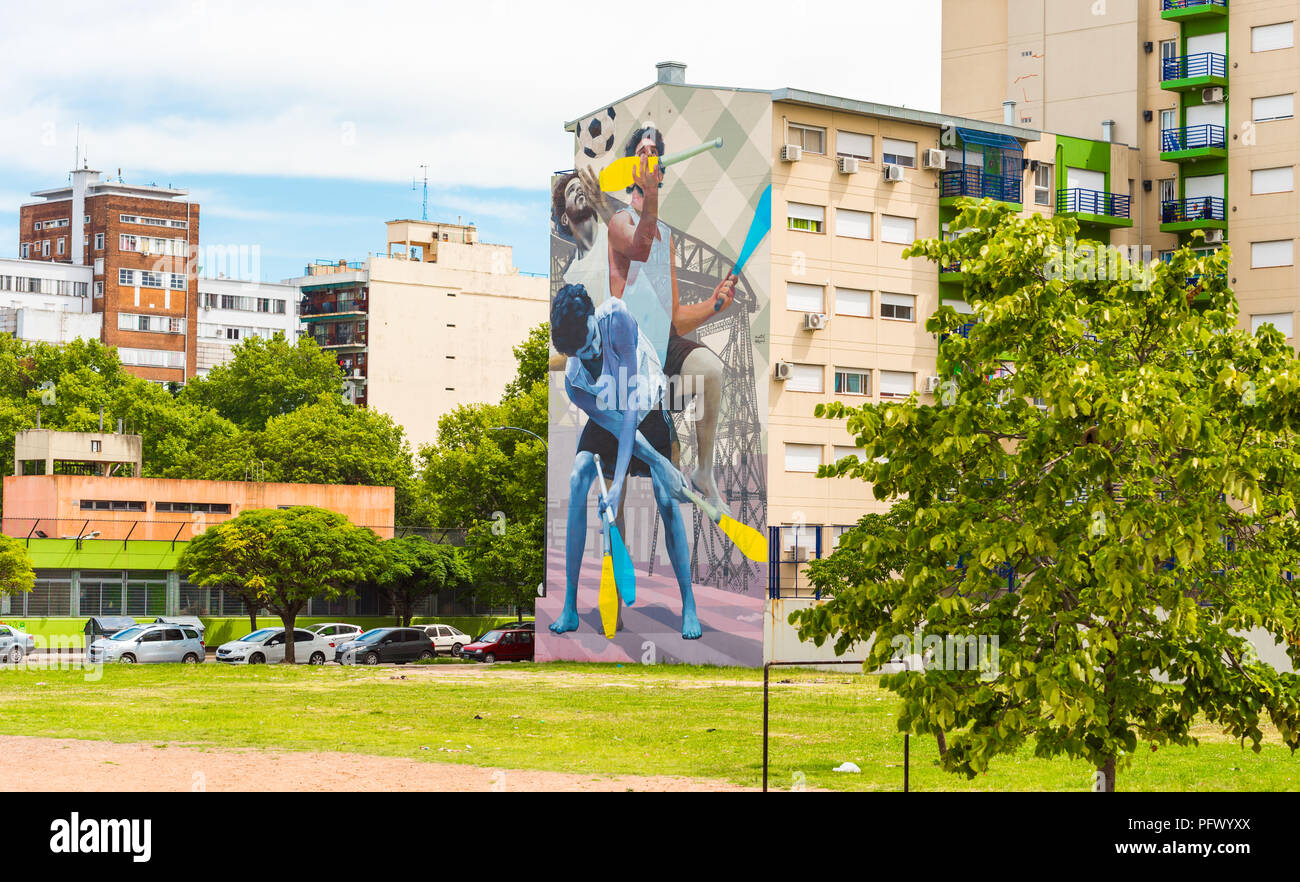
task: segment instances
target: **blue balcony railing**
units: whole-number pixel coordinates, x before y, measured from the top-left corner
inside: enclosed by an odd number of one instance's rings
[[[1190,9],[1202,6],[1211,6],[1226,7],[1228,0],[1163,0],[1162,11],[1172,11],[1177,10]]]
[[[1072,212],[1127,219],[1130,215],[1130,197],[1126,195],[1078,188],[1058,190],[1056,212]]]
[[[1168,81],[1204,77],[1226,77],[1226,56],[1219,53],[1205,52],[1185,56],[1165,58],[1162,65],[1162,81]]]
[[[998,201],[1020,203],[1022,181],[1016,176],[991,174],[978,167],[964,167],[945,171],[941,174],[941,197],[966,196],[976,198],[990,198]]]
[[[1222,221],[1226,219],[1224,198],[1219,197],[1195,197],[1183,199],[1161,201],[1161,223],[1171,223],[1209,220]]]
[[[1161,152],[1170,152],[1209,148],[1226,148],[1226,130],[1224,126],[1209,124],[1161,130]]]

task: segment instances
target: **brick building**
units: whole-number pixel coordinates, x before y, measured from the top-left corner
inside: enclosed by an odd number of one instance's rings
[[[160,382],[183,382],[195,375],[198,296],[195,262],[199,238],[199,205],[187,199],[188,190],[104,180],[99,172],[85,168],[72,171],[70,185],[31,193],[38,200],[19,207],[19,254],[24,259],[92,266],[92,311],[102,315],[102,341],[117,348],[123,365],[136,376]]]

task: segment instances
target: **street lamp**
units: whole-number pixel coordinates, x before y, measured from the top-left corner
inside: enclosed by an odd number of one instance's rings
[[[488,428],[493,431],[514,430],[528,434],[542,442],[545,447],[548,441],[530,430],[521,427],[506,425],[490,427]]]

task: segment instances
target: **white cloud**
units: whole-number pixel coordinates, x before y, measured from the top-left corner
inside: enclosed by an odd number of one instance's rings
[[[687,62],[689,82],[767,88],[786,86],[938,109],[938,0],[907,4],[871,2],[851,6],[858,25],[835,24],[833,8],[808,3],[802,13],[786,1],[758,0],[743,7],[671,0],[647,6],[582,0],[532,4],[486,0],[466,4],[318,2],[314,3],[116,2],[110,13],[87,15],[80,4],[54,0],[10,14],[0,37],[7,77],[0,84],[0,163],[31,178],[34,189],[59,182],[73,160],[78,123],[92,163],[111,173],[148,168],[182,185],[187,174],[216,173],[403,181],[427,161],[431,185],[443,188],[544,188],[548,173],[570,163],[570,143],[561,122],[652,82],[655,62],[670,57]],[[514,211],[508,204],[480,203],[479,213]],[[887,13],[902,29],[877,26]]]

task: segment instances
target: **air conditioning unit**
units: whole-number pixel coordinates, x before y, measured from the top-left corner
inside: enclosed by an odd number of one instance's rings
[[[792,562],[796,563],[809,561],[809,549],[805,546],[797,546],[785,550],[783,559],[787,562]]]
[[[792,364],[785,362],[779,361],[774,364],[774,379],[778,381],[788,381],[792,376],[793,372],[793,368]]]
[[[943,169],[946,165],[946,154],[944,150],[932,148],[927,148],[924,154],[923,161],[923,167],[926,169]]]
[[[938,392],[944,382],[942,376],[926,376],[923,382],[923,391],[932,394]]]
[[[824,314],[814,313],[805,313],[803,326],[805,330],[813,331],[825,329],[828,320]]]
[[[1224,241],[1224,231],[1220,229],[1209,229],[1204,231],[1205,235],[1204,240],[1206,244],[1222,244]]]
[[[889,164],[883,165],[883,180],[886,182],[900,182],[904,180],[903,167],[899,165]]]
[[[859,159],[855,157],[843,156],[837,157],[837,167],[839,172],[843,174],[854,174],[858,172],[859,168]]]
[[[780,157],[781,161],[786,162],[796,162],[801,160],[802,156],[802,149],[801,145],[787,144],[781,148]]]
[[[1210,87],[1202,90],[1202,103],[1207,104],[1220,104],[1225,102],[1225,93],[1223,87]]]

